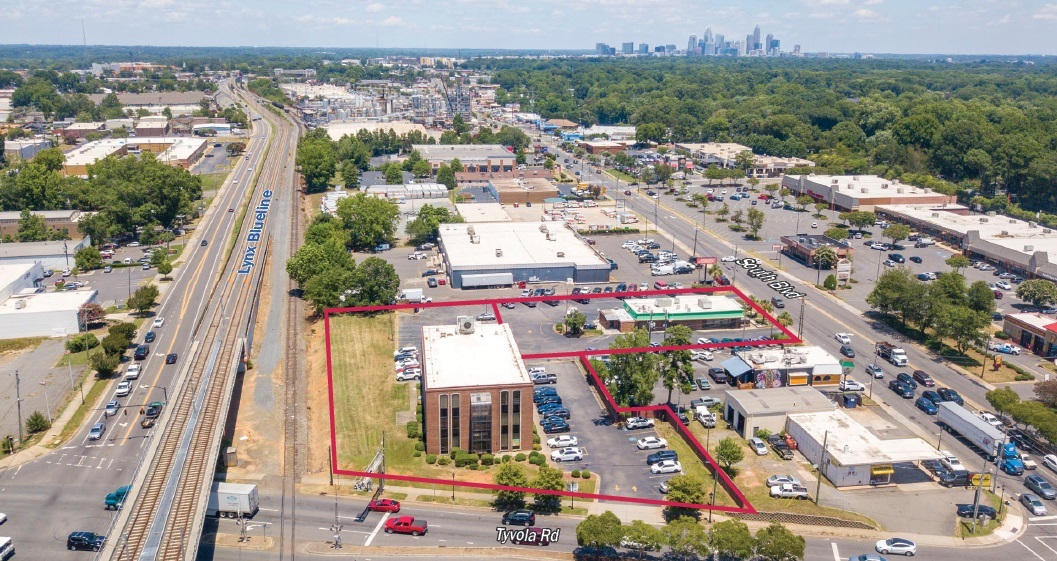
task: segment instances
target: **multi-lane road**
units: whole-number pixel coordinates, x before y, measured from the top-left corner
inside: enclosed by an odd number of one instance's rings
[[[103,509],[103,497],[118,487],[131,482],[154,430],[140,428],[140,409],[150,402],[170,399],[169,390],[191,358],[189,354],[199,321],[211,295],[229,251],[228,243],[257,167],[262,163],[271,126],[264,120],[256,121],[248,142],[247,155],[239,163],[199,224],[172,282],[168,283],[155,316],[149,318],[139,336],[144,333],[155,317],[165,318],[164,326],[154,329],[158,336],[147,359],[141,362],[142,373],[129,396],[118,399],[122,406],[116,416],[105,418],[102,406],[112,398],[113,387],[109,388],[74,437],[59,449],[34,461],[4,470],[0,475],[0,500],[9,518],[2,532],[15,538],[20,558],[48,560],[84,558],[65,549],[66,536],[72,531],[108,532],[115,517],[115,511]],[[88,428],[96,422],[105,422],[107,427],[102,440],[90,441],[87,437]],[[167,353],[178,353],[179,359],[175,365],[166,365],[164,359]]]

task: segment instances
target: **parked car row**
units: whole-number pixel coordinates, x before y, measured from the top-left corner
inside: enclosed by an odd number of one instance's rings
[[[540,423],[545,434],[564,433],[570,430],[568,420],[571,416],[570,410],[564,407],[561,397],[554,386],[548,385],[534,389],[533,399],[540,417]]]

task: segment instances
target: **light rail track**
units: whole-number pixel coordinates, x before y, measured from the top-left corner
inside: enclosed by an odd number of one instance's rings
[[[111,560],[181,560],[193,558],[200,535],[204,506],[212,481],[234,380],[246,352],[245,341],[249,306],[257,299],[252,289],[259,285],[253,280],[264,272],[262,267],[248,275],[238,275],[230,257],[218,279],[220,299],[215,306],[210,306],[208,325],[190,370],[179,392],[168,405],[171,409],[166,426],[156,429],[157,451],[146,465],[147,472],[135,494],[134,502],[125,506],[129,513],[121,532],[110,535],[121,542],[112,549]],[[285,196],[283,174],[288,156],[296,145],[299,129],[287,122],[271,122],[278,130],[271,149],[277,152],[266,154],[253,197],[266,188]],[[242,241],[254,220],[243,223],[239,236]]]

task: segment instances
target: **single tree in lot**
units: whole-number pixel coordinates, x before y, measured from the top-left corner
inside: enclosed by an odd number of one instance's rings
[[[794,319],[791,314],[787,311],[782,311],[775,319],[783,326],[788,327],[794,324]]]
[[[569,336],[578,336],[582,334],[587,321],[586,315],[576,309],[566,314],[564,321],[565,331]]]
[[[1044,307],[1057,302],[1057,285],[1050,281],[1043,279],[1031,279],[1019,284],[1016,289],[1016,296],[1022,300],[1029,301],[1036,307]]]
[[[750,208],[747,213],[747,226],[751,234],[751,238],[755,239],[759,239],[759,233],[765,221],[766,216],[764,212],[756,208]]]
[[[98,353],[98,352],[90,357],[90,365],[95,369],[97,378],[105,378],[110,376],[116,371],[120,364],[121,354]]]
[[[832,239],[839,241],[846,241],[849,237],[848,229],[844,228],[832,227],[834,228],[827,229],[824,233],[824,235]]]
[[[985,281],[975,281],[970,286],[967,293],[967,305],[972,309],[990,316],[996,309],[995,296],[993,290],[989,287]]]
[[[85,323],[90,325],[102,322],[106,316],[106,311],[100,304],[94,303],[88,303],[83,305],[82,305],[78,312],[79,319]]]
[[[723,466],[728,475],[733,476],[736,472],[734,465],[740,462],[744,459],[744,451],[741,445],[733,438],[728,437],[721,440],[717,445],[715,452],[715,457]]]
[[[809,205],[815,200],[813,198],[807,195],[800,195],[795,200],[799,211],[803,211]]]
[[[541,490],[560,491],[565,490],[564,475],[563,471],[546,465],[542,465],[535,479],[530,487]],[[534,510],[541,512],[556,512],[560,510],[560,504],[561,496],[556,494],[542,493],[534,493]]]
[[[135,310],[141,315],[154,306],[159,295],[159,290],[155,285],[151,284],[137,289],[127,301],[127,307]]]
[[[158,265],[158,272],[162,275],[163,279],[168,278],[168,275],[173,271],[173,267],[172,262],[166,259],[159,264]]]
[[[623,536],[629,541],[640,545],[645,551],[658,551],[665,542],[665,536],[661,530],[640,520],[635,520],[629,525],[623,528]]]
[[[693,504],[706,504],[705,484],[698,477],[691,475],[675,475],[668,480],[669,490],[667,500],[674,502]],[[665,518],[670,521],[686,516],[696,519],[701,515],[701,511],[697,509],[670,506],[665,508]]]
[[[78,250],[75,254],[75,262],[78,269],[84,271],[96,269],[102,267],[102,258],[99,250],[92,246],[88,246]]]
[[[945,260],[945,263],[952,268],[955,272],[960,273],[964,269],[970,266],[972,262],[969,258],[960,254],[956,254]]]
[[[590,515],[578,524],[576,528],[577,544],[594,552],[597,557],[601,549],[616,547],[620,542],[624,534],[620,520],[615,514],[608,510],[600,515]]]
[[[680,350],[678,351],[664,351],[660,361],[662,383],[668,391],[667,403],[672,403],[671,398],[673,392],[677,387],[682,394],[689,394],[693,389],[694,372],[690,350]],[[675,325],[666,330],[662,346],[682,346],[691,344],[693,333],[691,329],[683,325]]]
[[[853,227],[860,230],[873,225],[876,223],[876,217],[875,213],[867,211],[854,211],[847,214],[846,221]]]
[[[816,202],[814,205],[816,212],[815,216],[819,218],[823,218],[823,211],[829,208],[829,204],[825,202]]]
[[[654,398],[653,389],[659,377],[658,368],[660,357],[655,353],[616,353],[611,355],[608,370],[608,378],[603,379],[614,398],[620,406],[652,404]],[[610,349],[645,348],[649,346],[651,335],[644,329],[639,329],[618,336],[610,346]]]
[[[891,240],[893,245],[898,245],[899,242],[906,239],[910,236],[910,231],[909,227],[903,224],[893,224],[883,230],[883,236],[888,238]]]

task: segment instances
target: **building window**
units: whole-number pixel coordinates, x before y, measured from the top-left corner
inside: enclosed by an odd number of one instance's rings
[[[521,390],[515,390],[513,391],[511,419],[512,423],[511,433],[512,441],[511,443],[512,449],[517,450],[521,448],[520,426],[521,416]]]
[[[460,408],[460,394],[451,394],[451,444],[452,448],[460,448],[461,441],[460,436],[461,419]]]
[[[492,406],[490,393],[473,393],[471,397],[471,430],[470,453],[490,453],[492,442]]]
[[[510,390],[504,390],[500,392],[500,413],[501,417],[500,422],[500,451],[507,451],[511,448],[509,447],[510,425]]]
[[[449,399],[448,395],[439,395],[439,414],[438,419],[440,439],[440,454],[449,454],[449,414],[448,403]]]

